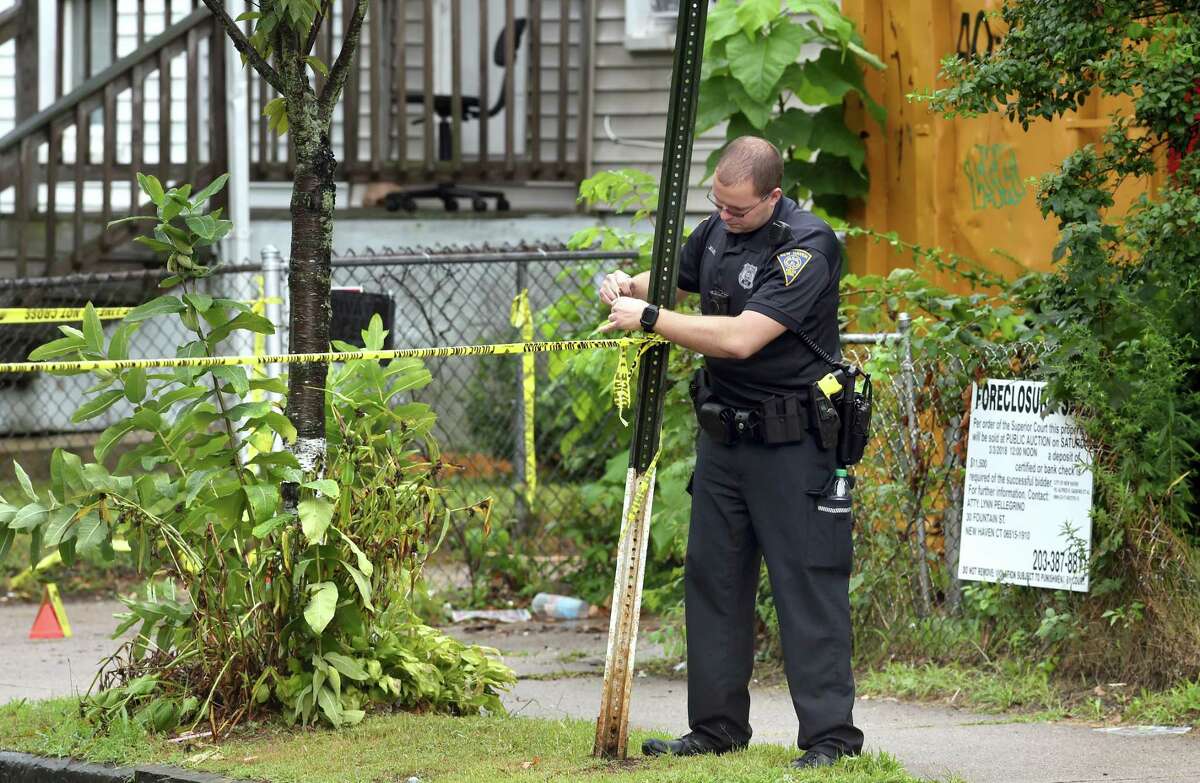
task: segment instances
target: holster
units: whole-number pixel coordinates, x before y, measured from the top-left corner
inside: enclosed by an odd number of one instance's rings
[[[816,435],[818,443],[824,451],[838,447],[841,421],[833,401],[815,383],[810,386],[811,404],[809,408],[812,429]]]

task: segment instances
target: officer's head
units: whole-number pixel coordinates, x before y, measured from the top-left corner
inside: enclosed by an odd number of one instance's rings
[[[770,142],[758,137],[742,136],[729,143],[722,155],[716,168],[709,199],[720,211],[720,216],[730,233],[748,233],[756,230],[768,222],[782,193],[780,187],[783,169],[783,161],[779,150]]]

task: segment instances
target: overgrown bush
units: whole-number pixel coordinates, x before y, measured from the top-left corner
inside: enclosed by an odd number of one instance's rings
[[[240,721],[274,709],[303,724],[322,720],[335,726],[358,722],[373,703],[460,712],[501,711],[497,692],[513,682],[512,672],[485,649],[461,644],[420,623],[411,611],[412,590],[429,555],[436,550],[456,514],[474,514],[487,523],[487,504],[453,507],[437,483],[444,468],[430,431],[436,417],[427,405],[410,401],[410,392],[428,384],[431,376],[419,360],[351,361],[331,368],[325,398],[329,439],[324,476],[303,476],[296,456],[270,444],[294,440],[295,430],[280,409],[287,383],[238,366],[95,369],[91,397],[74,416],[76,421],[90,420],[124,399],[134,411],[99,435],[92,463],[59,449],[52,456],[50,490],[36,493],[19,465],[14,468],[26,499],[0,503],[0,541],[29,530],[34,562],[45,548],[56,548],[68,563],[85,552],[112,558],[114,541],[127,541],[137,568],[148,580],[140,595],[124,599],[129,610],[119,631],[136,630],[84,707],[99,720],[137,720],[161,731],[204,722],[216,735]],[[270,333],[274,326],[243,303],[208,295],[199,283],[210,271],[195,261],[194,250],[217,241],[230,224],[202,210],[223,179],[192,198],[189,185],[165,191],[154,177],[141,177],[142,187],[159,208],[151,246],[169,254],[167,282],[178,289],[135,308],[109,336],[89,304],[81,329],[62,325],[62,337],[35,350],[30,359],[124,360],[141,324],[153,318],[177,318],[195,337],[177,349],[177,357],[219,357],[222,342],[240,332]],[[384,332],[377,316],[363,335],[366,348],[382,348]],[[134,431],[147,436],[113,463],[109,452]],[[283,505],[280,487],[285,481],[301,484],[297,508]]]

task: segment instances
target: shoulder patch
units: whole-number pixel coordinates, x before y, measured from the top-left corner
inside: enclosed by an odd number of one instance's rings
[[[790,285],[810,261],[813,255],[809,252],[801,249],[793,249],[780,254],[777,258],[783,273],[785,286]]]

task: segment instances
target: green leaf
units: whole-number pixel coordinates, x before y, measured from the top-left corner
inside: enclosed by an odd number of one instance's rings
[[[153,175],[148,175],[138,172],[136,176],[142,190],[151,200],[157,206],[162,206],[165,194],[162,186],[159,180]]]
[[[128,323],[121,323],[115,329],[112,337],[109,343],[108,354],[108,359],[119,360],[123,360],[128,358],[128,348],[130,339],[132,335],[138,328],[136,324]]]
[[[331,522],[334,508],[327,500],[317,498],[300,501],[298,509],[303,533],[310,543],[323,543],[325,534]]]
[[[97,462],[102,462],[111,448],[119,443],[135,426],[132,420],[127,419],[118,422],[109,427],[101,433],[94,447],[94,455]]]
[[[91,551],[97,550],[106,539],[108,534],[108,527],[96,511],[91,511],[79,521],[75,541],[75,548],[78,554],[86,554]]]
[[[727,43],[727,50],[732,74],[744,87],[750,98],[759,102],[769,101],[778,89],[779,80],[787,66],[796,60],[805,42],[812,38],[803,28],[790,24],[783,24],[772,30],[768,37],[751,40],[743,36],[736,36]]]
[[[335,528],[343,540],[349,547],[356,556],[358,568],[365,576],[370,577],[373,573],[373,565],[362,550],[350,536],[340,530]]]
[[[814,116],[809,147],[825,153],[842,157],[848,159],[856,172],[861,172],[865,159],[866,151],[864,142],[857,134],[846,126],[841,105],[824,108]]]
[[[98,416],[124,397],[125,391],[117,389],[105,393],[96,397],[80,406],[72,417],[72,422],[79,423]]]
[[[9,523],[9,529],[20,530],[32,529],[46,522],[48,511],[40,502],[34,502],[20,508]]]
[[[124,396],[131,402],[136,404],[142,402],[145,397],[147,389],[147,374],[145,368],[135,368],[126,372],[124,379]]]
[[[49,513],[45,533],[44,542],[46,546],[58,547],[61,542],[75,536],[75,531],[71,529],[71,524],[78,509],[72,506],[62,506]]]
[[[338,590],[336,584],[332,582],[322,582],[309,585],[310,599],[303,613],[306,621],[316,635],[321,635],[335,614],[338,598]]]
[[[714,42],[727,38],[741,31],[741,25],[737,17],[738,5],[737,0],[721,0],[709,11],[706,23],[706,42]]]
[[[805,111],[794,108],[789,108],[782,114],[771,120],[764,130],[764,136],[782,150],[792,147],[804,149],[809,147],[813,123],[813,117]]]
[[[48,342],[33,349],[28,356],[29,361],[40,361],[76,353],[87,344],[83,339],[71,336],[66,336]]]
[[[261,12],[255,11],[247,11],[238,15],[235,21],[251,21],[259,19],[262,15]]]
[[[271,409],[271,402],[265,401],[247,402],[238,404],[229,409],[227,414],[229,418],[234,421],[238,421],[248,418],[257,418],[265,416]]]
[[[143,304],[133,309],[123,320],[130,323],[139,322],[155,316],[181,313],[187,308],[180,299],[174,296],[164,295]]]
[[[15,538],[16,531],[9,528],[0,529],[0,564],[3,564],[10,550]]]
[[[297,431],[295,427],[285,415],[276,411],[272,411],[261,417],[274,432],[278,433],[285,442],[290,443],[294,442],[297,436]]]
[[[253,536],[260,539],[265,537],[294,518],[291,514],[281,514],[272,517],[256,525],[251,531]]]
[[[95,354],[104,355],[104,337],[103,326],[92,304],[88,302],[84,308],[82,328],[87,348]]]
[[[306,61],[313,70],[320,73],[323,77],[328,77],[329,73],[329,68],[319,57],[313,56],[308,56]]]
[[[753,130],[759,131],[766,126],[772,116],[772,108],[769,102],[756,101],[749,96],[739,82],[730,80],[727,86],[728,94]],[[733,115],[730,119],[726,134],[728,140],[745,133],[739,129],[737,123],[738,115]],[[757,131],[754,135],[760,135]]]
[[[214,195],[222,190],[230,176],[226,173],[220,175],[204,188],[195,195],[192,200],[197,206],[201,205]]]
[[[266,318],[250,312],[241,312],[237,316],[212,330],[207,338],[210,344],[214,346],[235,330],[248,330],[252,332],[269,335],[275,332],[274,325]]]
[[[362,598],[365,608],[369,611],[374,612],[375,608],[371,600],[371,586],[369,580],[361,571],[345,561],[341,561],[343,565],[351,576]]]
[[[273,517],[280,504],[280,489],[272,484],[249,484],[244,488],[245,494],[250,506],[253,521],[261,522]]]
[[[735,14],[739,27],[749,35],[756,35],[760,29],[768,25],[781,12],[779,0],[742,0],[737,6]]]
[[[301,486],[316,490],[328,498],[337,499],[340,495],[340,490],[337,482],[331,479],[320,479],[306,482]]]
[[[201,293],[188,293],[183,296],[184,303],[188,304],[195,308],[198,312],[203,313],[207,311],[212,305],[214,301],[212,297]]]
[[[724,120],[737,109],[737,105],[730,96],[728,87],[729,77],[719,76],[702,81],[699,90],[699,99],[696,120],[696,133],[700,134]]]
[[[322,657],[342,675],[352,680],[359,681],[364,681],[370,678],[365,668],[355,659],[345,655],[335,652],[327,652]]]
[[[14,460],[13,463],[14,472],[17,478],[23,493],[33,502],[37,502],[39,499],[32,485],[31,479],[21,465]]]

